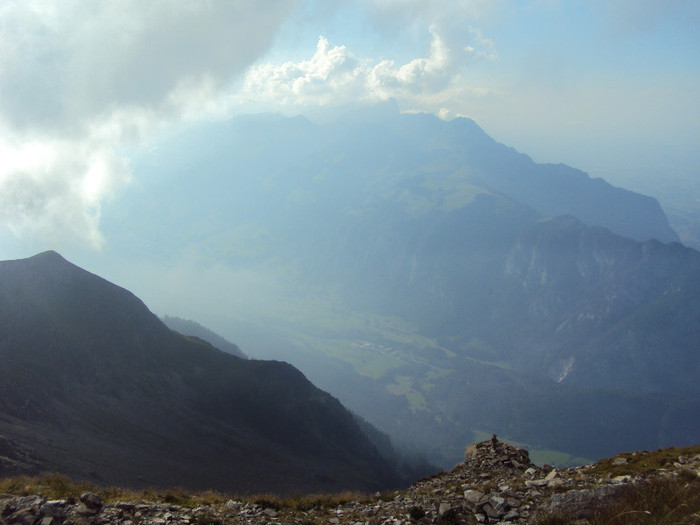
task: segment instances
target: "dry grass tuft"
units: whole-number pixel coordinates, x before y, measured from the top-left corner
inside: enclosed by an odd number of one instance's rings
[[[375,498],[364,493],[349,491],[333,494],[301,494],[282,496],[271,494],[252,496],[244,499],[247,501],[268,508],[276,510],[287,509],[297,511],[307,511],[312,509],[329,508],[333,508],[341,506],[354,501],[362,503],[369,503],[375,500]]]
[[[700,445],[681,448],[673,447],[665,449],[660,449],[656,451],[645,451],[620,454],[614,457],[601,460],[595,464],[589,473],[594,475],[603,476],[607,475],[612,477],[616,476],[638,474],[647,472],[651,472],[671,466],[681,455],[690,458],[700,454]],[[614,465],[615,459],[624,458],[626,463],[618,465]]]
[[[122,501],[141,501],[165,503],[192,508],[201,506],[222,504],[231,499],[255,504],[277,510],[287,509],[299,511],[305,511],[316,508],[326,508],[337,507],[353,501],[368,503],[381,498],[391,499],[388,493],[372,496],[357,492],[348,491],[335,494],[301,494],[284,496],[273,494],[242,496],[229,495],[213,491],[192,492],[180,487],[159,490],[153,489],[134,490],[115,487],[101,487],[85,482],[78,482],[60,474],[48,474],[34,477],[22,476],[0,478],[0,494],[23,496],[41,494],[52,499],[64,499],[70,497],[78,497],[84,492],[92,492],[97,494],[107,503]]]
[[[84,492],[92,492],[98,494],[105,502],[110,503],[120,501],[143,501],[167,503],[187,507],[193,507],[210,504],[217,504],[225,502],[228,498],[222,494],[210,491],[200,492],[190,492],[182,488],[174,488],[162,490],[149,489],[135,490],[117,487],[101,487],[85,482],[75,481],[64,475],[52,473],[34,477],[26,476],[17,476],[5,478],[0,478],[0,493],[18,496],[26,496],[36,494],[41,494],[52,499],[64,499],[70,497],[78,497]]]
[[[629,491],[625,497],[597,513],[592,525],[648,525],[693,524],[700,525],[700,480],[693,472],[691,480],[687,474],[676,477],[660,478],[645,482]]]
[[[693,472],[688,470],[676,476],[652,478],[637,485],[631,485],[617,501],[602,508],[594,510],[594,517],[587,522],[591,525],[700,525],[700,478]],[[541,517],[535,525],[568,525],[578,522],[566,516],[565,512]]]

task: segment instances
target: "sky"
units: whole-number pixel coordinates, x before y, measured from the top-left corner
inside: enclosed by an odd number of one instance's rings
[[[206,119],[220,119],[243,113],[274,111],[323,119],[348,105],[395,99],[401,110],[431,112],[443,118],[471,117],[494,138],[532,156],[537,162],[563,162],[632,189],[676,185],[682,192],[700,178],[700,3],[695,0],[336,0],[148,0],[0,0],[0,259],[31,255],[20,252],[41,247],[57,249],[79,245],[99,252],[107,241],[99,225],[103,206],[144,174],[132,171],[130,157],[162,136]]]

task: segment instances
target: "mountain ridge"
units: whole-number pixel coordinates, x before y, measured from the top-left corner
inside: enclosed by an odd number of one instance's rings
[[[298,370],[285,363],[241,359],[169,330],[135,295],[68,262],[53,251],[23,260],[0,262],[0,365],[13,373],[0,377],[0,435],[32,449],[43,468],[95,481],[141,486],[181,485],[185,487],[251,491],[365,487],[381,488],[401,482],[391,465],[383,459],[338,400],[317,389]]]
[[[160,318],[170,329],[188,336],[196,337],[209,343],[213,346],[227,353],[243,358],[247,358],[239,347],[193,320],[188,320],[173,316],[166,315]]]

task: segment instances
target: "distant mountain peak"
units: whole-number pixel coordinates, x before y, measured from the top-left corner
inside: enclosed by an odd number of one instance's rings
[[[57,252],[53,250],[49,250],[42,252],[28,258],[26,260],[37,261],[37,262],[42,261],[54,263],[60,263],[58,262],[66,263],[70,264],[62,255]]]
[[[9,263],[14,263],[22,266],[43,278],[49,276],[55,278],[57,274],[70,275],[74,272],[85,272],[85,271],[69,261],[56,251],[52,250],[48,250],[26,258],[13,261],[6,261]]]

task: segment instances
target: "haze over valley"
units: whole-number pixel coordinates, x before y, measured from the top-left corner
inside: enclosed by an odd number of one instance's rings
[[[18,471],[50,467],[97,481],[164,486],[203,462],[211,472],[191,479],[191,487],[283,491],[390,487],[462,459],[465,445],[495,435],[528,448],[535,463],[578,464],[623,451],[700,443],[700,107],[700,12],[693,2],[441,2],[342,1],[333,6],[280,0],[271,9],[244,2],[142,6],[126,0],[103,5],[7,2],[0,15],[0,63],[0,360],[19,373],[0,382],[0,436],[9,440]],[[105,458],[139,450],[117,469]],[[166,457],[169,446],[183,458],[180,466]],[[150,454],[151,477],[137,471]],[[80,457],[83,445],[95,446],[94,454]],[[230,480],[226,476],[237,464],[246,465]],[[119,428],[142,429],[125,438]],[[209,452],[190,450],[199,441]]]
[[[168,313],[202,320],[253,356],[287,360],[381,430],[444,465],[456,462],[465,441],[495,432],[540,448],[590,459],[633,444],[620,432],[619,410],[626,414],[624,424],[645,447],[658,447],[671,435],[692,441],[697,434],[692,416],[697,398],[697,251],[682,247],[656,200],[605,183],[564,165],[541,165],[490,138],[470,119],[445,122],[428,114],[401,114],[392,102],[318,126],[301,117],[249,116],[188,132],[138,160],[155,174],[148,186],[131,189],[128,203],[118,203],[103,226],[112,239],[126,247],[139,230],[140,244],[148,246],[139,262],[146,279],[136,287],[172,288],[184,301],[168,298]],[[185,160],[177,157],[183,143],[198,144],[198,155]],[[563,412],[564,421],[552,421],[548,414]],[[668,320],[655,329],[657,315]],[[155,268],[170,268],[158,276]]]

